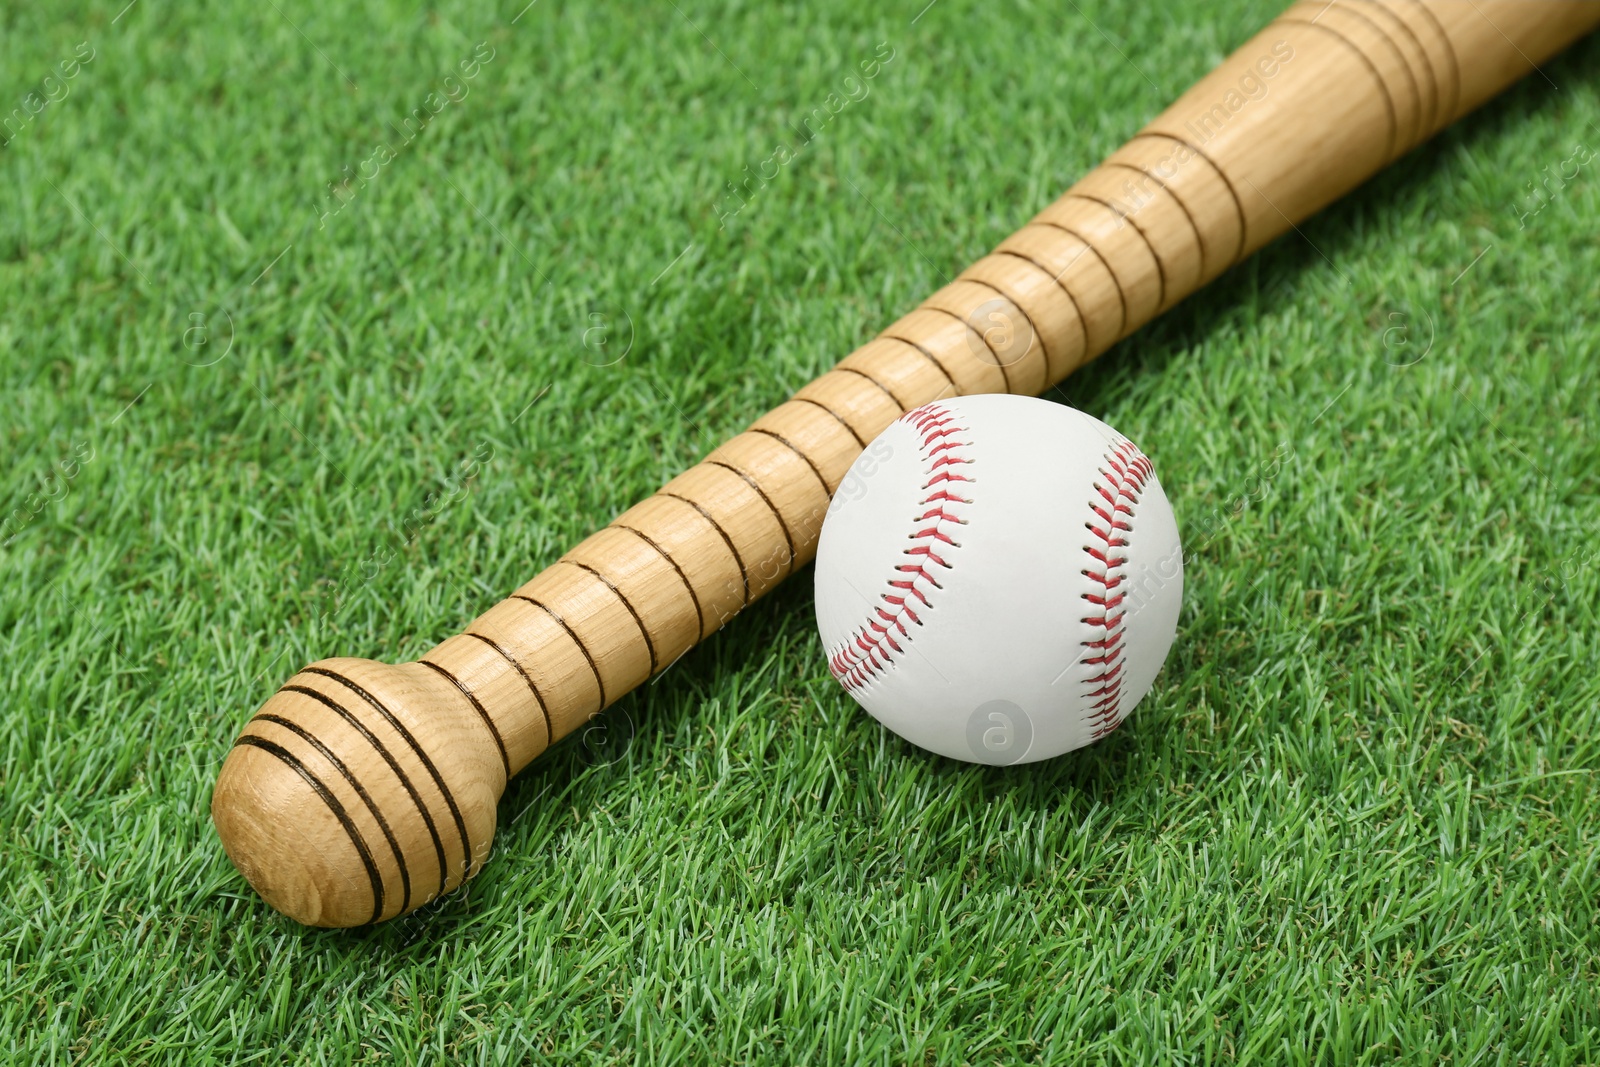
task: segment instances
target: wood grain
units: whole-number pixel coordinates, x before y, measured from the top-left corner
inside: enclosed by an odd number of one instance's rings
[[[1040,392],[1485,100],[1600,23],[1600,4],[1579,0],[1312,0],[1296,3],[1018,232],[821,377],[569,553],[417,662],[393,666],[353,659],[324,660],[295,674],[252,718],[223,766],[212,800],[214,821],[231,861],[272,906],[306,924],[343,927],[391,918],[420,906],[477,873],[490,848],[498,800],[510,776],[626,692],[645,681],[811,559],[829,499],[866,443],[903,412],[944,396],[984,392]]]

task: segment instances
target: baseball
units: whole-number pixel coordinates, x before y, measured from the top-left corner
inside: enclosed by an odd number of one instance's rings
[[[953,758],[991,765],[1043,760],[1085,746],[1116,729],[1151,687],[1173,641],[1182,597],[1182,556],[1176,521],[1149,460],[1116,430],[1080,411],[1041,399],[994,393],[936,401],[906,413],[865,448],[832,499],[821,533],[815,567],[816,612],[829,668],[847,691],[883,725],[919,747]]]

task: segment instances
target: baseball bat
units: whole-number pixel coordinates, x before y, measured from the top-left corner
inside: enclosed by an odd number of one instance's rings
[[[211,803],[214,822],[230,860],[269,904],[306,925],[351,926],[393,918],[452,890],[481,868],[495,830],[497,801],[512,775],[623,694],[642,683],[812,558],[830,497],[865,444],[905,411],[953,394],[1041,391],[1498,92],[1600,23],[1600,3],[1569,0],[1309,0],[1294,4],[1034,219],[911,312],[640,504],[629,509],[419,661],[397,665],[347,658],[322,660],[295,674],[249,721],[222,766]]]

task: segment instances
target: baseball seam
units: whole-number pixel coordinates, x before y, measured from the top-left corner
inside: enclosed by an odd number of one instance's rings
[[[898,421],[909,423],[920,438],[919,450],[926,479],[918,514],[912,517],[908,539],[914,543],[902,553],[911,559],[896,565],[888,587],[865,620],[829,658],[830,670],[848,692],[860,689],[886,669],[913,639],[905,620],[918,627],[924,624],[917,612],[933,609],[932,595],[942,588],[931,567],[946,571],[954,568],[950,559],[961,546],[951,535],[951,527],[965,525],[964,510],[973,501],[958,494],[962,486],[976,480],[960,469],[976,462],[961,451],[972,443],[955,437],[969,432],[946,407],[934,402],[904,413]]]
[[[1101,525],[1092,520],[1085,523],[1093,538],[1082,547],[1090,562],[1081,572],[1100,588],[1099,594],[1085,593],[1082,598],[1099,612],[1083,617],[1080,621],[1097,629],[1098,637],[1080,642],[1093,655],[1082,662],[1100,670],[1085,680],[1086,698],[1090,703],[1089,717],[1096,740],[1115,730],[1123,722],[1122,695],[1126,609],[1122,607],[1127,593],[1118,590],[1128,580],[1126,551],[1133,528],[1134,509],[1154,467],[1132,442],[1121,440],[1106,453],[1088,505]]]

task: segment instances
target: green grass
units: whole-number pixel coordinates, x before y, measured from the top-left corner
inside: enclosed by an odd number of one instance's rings
[[[806,571],[510,786],[491,863],[470,887],[415,918],[360,932],[308,931],[268,910],[227,864],[207,818],[214,772],[246,716],[298,665],[331,654],[411,659],[870,336],[1023,222],[1275,13],[1273,2],[1013,4],[864,5],[633,4],[479,4],[141,3],[67,1],[0,10],[1,115],[88,41],[95,57],[0,152],[0,522],[0,831],[0,1046],[19,1062],[1600,1063],[1600,722],[1599,161],[1521,228],[1514,207],[1543,169],[1600,143],[1600,41],[1588,42],[1532,78],[1116,349],[1052,394],[1114,423],[1153,455],[1192,549],[1178,643],[1154,691],[1123,730],[1093,748],[1024,769],[977,768],[923,755],[877,727],[826,675]],[[882,42],[896,55],[811,147],[720,231],[714,205]],[[326,183],[359,166],[481,41],[494,58],[340,213],[318,224]],[[460,495],[454,472],[487,443],[495,457]],[[605,322],[611,347],[584,347],[584,331]]]

